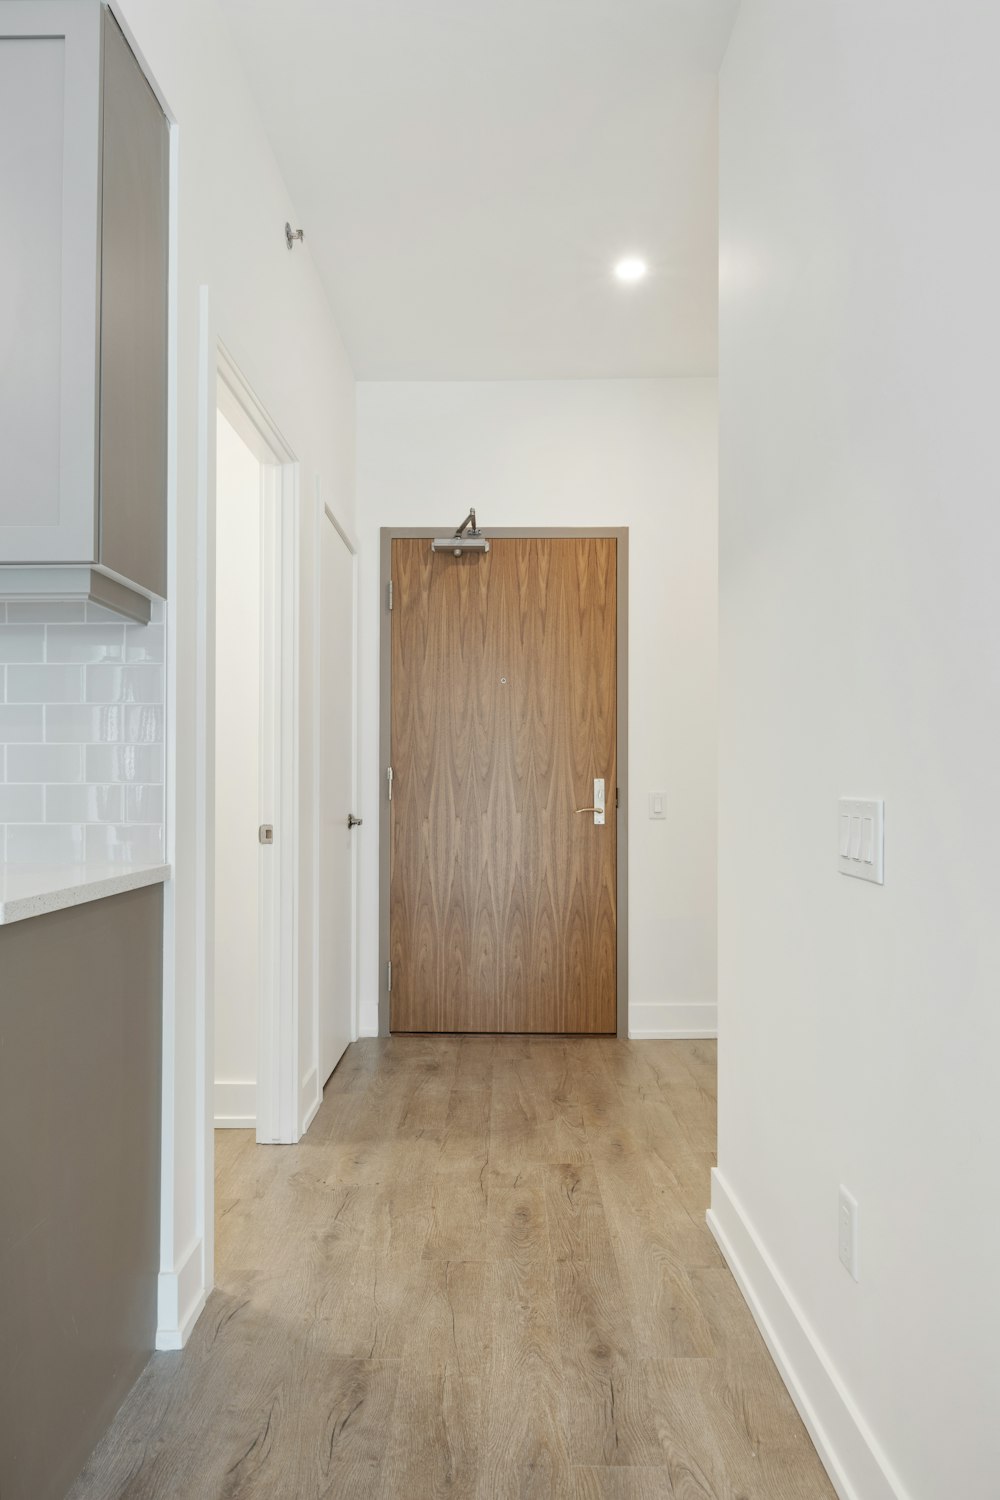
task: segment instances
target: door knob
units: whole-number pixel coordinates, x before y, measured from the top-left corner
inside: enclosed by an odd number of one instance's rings
[[[349,830],[361,826],[363,822],[363,818],[357,817],[351,813],[347,816],[347,826]]]

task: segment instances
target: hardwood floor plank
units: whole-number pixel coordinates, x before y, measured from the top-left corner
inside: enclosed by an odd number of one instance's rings
[[[746,1360],[677,1360],[648,1362],[646,1368],[667,1463],[676,1494],[709,1495],[715,1500],[828,1500],[834,1491],[783,1387],[779,1393],[773,1382],[781,1383],[767,1354]]]
[[[564,1095],[559,1086],[565,1078],[565,1070],[542,1061],[537,1053],[531,1057],[498,1063],[493,1073],[490,1144],[491,1162],[498,1167],[516,1166],[525,1162],[571,1162],[589,1160],[589,1146],[580,1104]]]
[[[486,1386],[483,1440],[475,1494],[478,1500],[492,1500],[496,1497],[542,1500],[568,1500],[573,1480],[563,1420],[561,1355],[551,1263],[504,1260],[491,1265],[492,1346]]]
[[[599,1262],[605,1274],[611,1277],[617,1276],[611,1239],[596,1170],[592,1163],[544,1164],[537,1169],[543,1185],[551,1255],[556,1261]]]
[[[572,1459],[575,1465],[656,1465],[660,1460],[660,1451],[645,1380],[635,1356],[635,1333],[617,1277],[586,1263],[559,1262],[554,1269],[568,1440]]]
[[[644,1357],[658,1354],[676,1357],[707,1356],[715,1351],[711,1327],[672,1226],[677,1221],[683,1234],[685,1221],[662,1217],[648,1210],[637,1211],[623,1205],[624,1199],[616,1195],[615,1188],[602,1171],[600,1175],[606,1201],[623,1296],[635,1329],[635,1346]]]
[[[481,1455],[482,1378],[464,1371],[454,1362],[441,1363],[419,1360],[406,1365],[391,1423],[385,1434],[387,1448],[378,1493],[380,1500],[398,1500],[475,1495]]]
[[[332,1077],[311,1130],[297,1147],[257,1147],[252,1131],[219,1132],[217,1143],[216,1288],[183,1353],[155,1355],[67,1500],[581,1500],[833,1500],[833,1490],[704,1220],[714,1143],[714,1044],[527,1037],[413,1037],[366,1040],[350,1048]]]
[[[672,1500],[675,1494],[665,1468],[622,1468],[578,1467],[574,1470],[575,1500]]]
[[[534,1262],[548,1263],[551,1259],[551,1253],[543,1183],[536,1164],[529,1164],[517,1169],[489,1169],[487,1176],[487,1231],[484,1253],[491,1260],[509,1260],[521,1266]]]

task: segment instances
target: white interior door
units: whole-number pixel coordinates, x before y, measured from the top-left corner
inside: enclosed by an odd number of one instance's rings
[[[362,831],[348,828],[348,815],[354,812],[354,685],[355,633],[354,556],[325,510],[320,516],[320,751],[319,950],[319,1047],[321,1080],[324,1084],[353,1037],[354,842]]]

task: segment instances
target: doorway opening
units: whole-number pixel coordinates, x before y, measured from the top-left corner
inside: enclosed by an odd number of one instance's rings
[[[209,620],[214,668],[210,773],[214,791],[209,819],[213,856],[209,867],[212,914],[206,955],[212,991],[212,1113],[215,1127],[254,1128],[258,1143],[288,1142],[299,1139],[297,1064],[298,703],[297,466],[291,452],[225,350],[220,346],[217,373],[215,525],[210,563],[212,608]]]

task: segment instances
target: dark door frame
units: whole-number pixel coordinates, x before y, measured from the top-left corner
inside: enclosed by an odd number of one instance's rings
[[[628,1037],[628,743],[628,527],[485,527],[486,537],[567,537],[571,538],[610,537],[617,539],[617,635],[616,698],[617,784],[618,792],[616,862],[617,909],[617,1036]],[[390,821],[386,813],[388,805],[387,771],[391,761],[391,614],[390,610],[391,544],[395,538],[432,538],[451,534],[453,523],[435,527],[381,527],[380,532],[380,587],[379,868],[379,1036],[389,1036],[389,1002],[388,979],[390,919]]]

